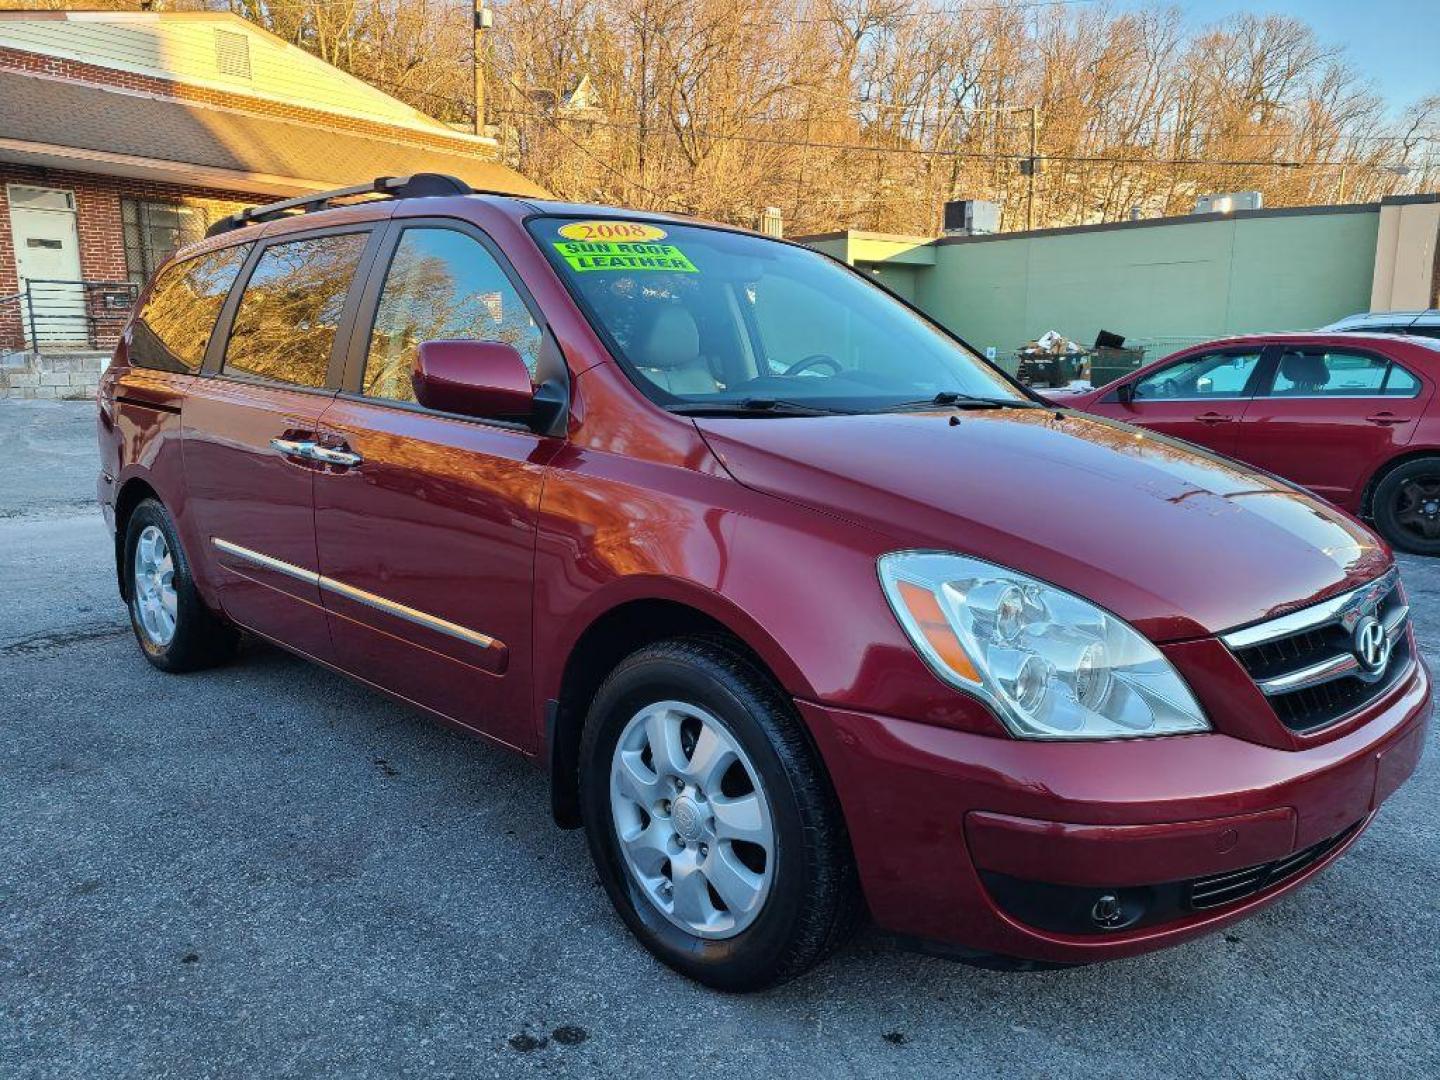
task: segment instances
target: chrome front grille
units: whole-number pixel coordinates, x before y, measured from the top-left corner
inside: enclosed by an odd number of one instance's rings
[[[1374,582],[1298,612],[1222,635],[1223,640],[1270,702],[1280,720],[1292,730],[1306,732],[1337,722],[1381,695],[1412,666],[1413,658],[1408,630],[1409,610],[1397,572],[1392,570]],[[1382,626],[1388,654],[1378,668],[1364,663],[1356,636],[1358,626],[1372,615]]]

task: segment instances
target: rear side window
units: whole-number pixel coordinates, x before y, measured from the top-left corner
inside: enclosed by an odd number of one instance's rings
[[[1383,387],[1383,393],[1387,396],[1414,397],[1418,395],[1421,388],[1419,380],[1408,371],[1392,363]]]
[[[1376,397],[1383,396],[1414,397],[1419,391],[1419,381],[1404,369],[1395,365],[1385,357],[1344,350],[1288,349],[1282,352],[1271,392],[1272,397]]]
[[[402,233],[384,283],[371,332],[363,385],[365,396],[407,402],[415,401],[410,375],[418,345],[429,340],[464,339],[505,342],[518,349],[534,379],[542,332],[501,267],[481,243],[457,230],[416,227]]]
[[[348,290],[368,238],[368,233],[344,233],[271,245],[263,251],[245,287],[235,315],[225,353],[224,370],[311,388],[326,386],[329,361]]]
[[[211,333],[227,294],[250,251],[250,244],[225,248],[172,265],[161,273],[133,325],[129,356],[132,363],[140,367],[179,373],[196,373],[201,366]]]

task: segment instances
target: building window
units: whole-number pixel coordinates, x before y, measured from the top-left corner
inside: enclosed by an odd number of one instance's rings
[[[180,247],[203,238],[207,225],[205,212],[201,208],[173,204],[124,199],[122,205],[125,259],[128,277],[139,284],[145,282],[159,265]]]

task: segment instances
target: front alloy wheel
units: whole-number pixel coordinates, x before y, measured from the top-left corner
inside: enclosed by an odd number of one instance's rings
[[[737,741],[716,717],[697,706],[677,701],[661,701],[638,711],[618,739],[612,758],[610,801],[615,828],[628,871],[646,898],[672,923],[697,937],[723,939],[739,934],[756,919],[770,891],[776,845],[769,804],[754,766]]]
[[[644,646],[620,663],[595,694],[585,723],[579,754],[580,803],[589,845],[603,886],[626,925],[655,956],[676,970],[710,986],[733,991],[756,990],[798,975],[828,954],[854,926],[861,911],[853,858],[836,795],[792,701],[756,661],[727,639],[679,638]]]

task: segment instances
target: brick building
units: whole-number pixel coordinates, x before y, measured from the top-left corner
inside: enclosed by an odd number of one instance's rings
[[[90,390],[141,281],[175,248],[201,236],[211,222],[243,206],[367,181],[373,177],[427,171],[455,174],[478,188],[543,195],[542,190],[498,162],[495,141],[459,132],[229,13],[68,12],[0,11],[0,396],[77,396]]]

